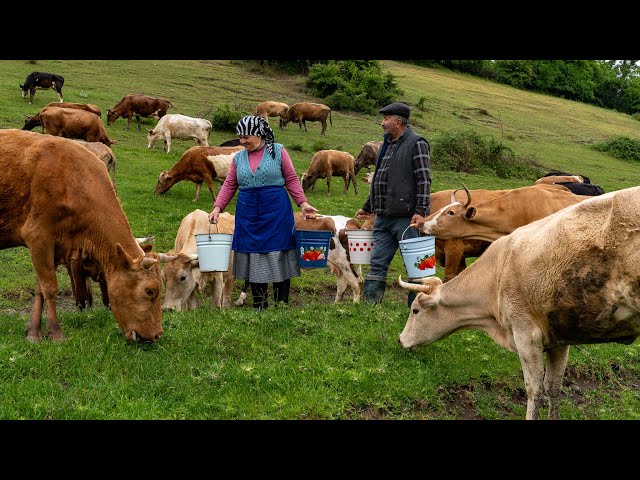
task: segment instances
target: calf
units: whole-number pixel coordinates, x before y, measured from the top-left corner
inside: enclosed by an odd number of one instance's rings
[[[26,76],[24,84],[20,84],[22,98],[26,98],[27,91],[29,94],[29,104],[31,104],[36,91],[36,89],[54,89],[57,93],[61,103],[63,100],[62,87],[64,83],[64,79],[62,76],[50,73],[42,72],[33,72]]]
[[[234,154],[245,147],[240,146],[236,147],[195,146],[187,150],[169,171],[164,170],[160,174],[155,189],[155,194],[163,194],[179,181],[188,180],[196,184],[196,194],[193,202],[199,201],[202,183],[206,182],[215,203],[216,196],[213,184],[213,179],[225,180]],[[223,166],[222,159],[227,160]]]
[[[82,110],[70,108],[48,107],[42,109],[39,115],[43,130],[50,135],[68,138],[76,138],[84,140],[88,142],[101,142],[108,146],[114,145],[117,141],[111,141],[108,136],[100,118],[92,113]]]
[[[165,116],[167,111],[172,105],[170,101],[141,94],[129,94],[124,97],[111,109],[107,110],[107,125],[111,125],[119,118],[127,118],[127,124],[124,130],[129,130],[131,119],[135,115],[138,130],[141,130],[140,123],[140,117],[148,117],[161,118]]]
[[[327,182],[328,193],[330,193],[331,176],[338,176],[343,177],[345,185],[344,193],[347,193],[350,181],[353,184],[355,193],[357,194],[357,185],[354,167],[354,158],[350,153],[336,150],[320,150],[313,156],[309,167],[306,173],[301,175],[301,182],[303,190],[307,191],[310,187],[314,187],[316,181],[320,178],[326,178]]]
[[[254,115],[263,117],[268,123],[268,117],[279,117],[279,125],[281,129],[284,128],[284,123],[287,118],[289,107],[286,103],[271,101],[267,101],[259,104],[256,107]]]
[[[212,125],[210,121],[205,119],[190,117],[179,114],[169,114],[162,117],[156,126],[153,130],[148,130],[148,149],[153,148],[157,140],[162,138],[164,142],[164,150],[169,154],[172,139],[194,140],[199,146],[208,146],[208,140]]]
[[[322,127],[321,135],[325,135],[327,126],[326,121],[328,116],[332,126],[331,110],[327,105],[307,102],[299,102],[293,104],[289,109],[286,117],[283,121],[283,127],[291,121],[298,123],[301,130],[304,125],[305,132],[307,132],[306,121],[318,121],[321,123]]]
[[[363,167],[369,168],[376,165],[375,164],[379,154],[382,143],[381,141],[371,141],[364,144],[360,152],[355,160],[354,169],[356,175]]]
[[[229,269],[225,272],[203,272],[200,270],[195,234],[218,233],[224,233],[233,234],[235,226],[235,217],[227,212],[220,213],[217,225],[209,224],[208,213],[197,209],[183,217],[176,236],[174,253],[162,254],[161,258],[166,262],[161,274],[165,287],[165,297],[161,309],[179,311],[195,309],[197,305],[197,292],[203,291],[207,286],[211,286],[211,294],[212,306],[220,308],[227,308],[231,306],[231,295],[235,281],[232,271],[233,251],[230,252]]]

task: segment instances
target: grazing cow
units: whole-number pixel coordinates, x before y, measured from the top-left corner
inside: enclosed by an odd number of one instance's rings
[[[124,130],[129,130],[132,116],[135,116],[138,130],[141,130],[140,123],[140,117],[152,117],[160,119],[166,115],[167,109],[173,106],[170,101],[149,96],[142,94],[129,94],[124,97],[112,108],[107,111],[107,125],[111,125],[119,118],[127,118],[127,124]]]
[[[286,103],[271,101],[266,101],[257,105],[255,111],[254,115],[263,117],[268,123],[268,117],[279,117],[279,125],[282,130],[284,127],[284,123],[287,118],[289,107]]]
[[[27,91],[29,94],[29,104],[31,104],[36,91],[36,89],[54,89],[57,93],[61,103],[63,100],[62,87],[64,83],[64,79],[62,76],[50,73],[42,72],[33,72],[26,76],[25,83],[20,85],[22,98],[26,98]]]
[[[228,173],[233,156],[238,151],[245,148],[241,146],[237,147],[195,146],[187,150],[169,171],[161,171],[155,189],[155,194],[163,194],[179,181],[188,180],[196,184],[196,194],[193,202],[199,201],[202,184],[206,182],[215,203],[216,196],[212,179],[218,179],[223,181]],[[222,165],[220,159],[225,159],[228,164]]]
[[[325,135],[327,126],[326,121],[328,116],[332,127],[331,110],[328,106],[323,104],[304,102],[298,102],[300,103],[295,103],[289,108],[286,119],[282,120],[284,128],[290,121],[298,123],[301,131],[303,124],[306,133],[307,132],[306,121],[318,121],[321,123],[322,127],[321,135]]]
[[[614,342],[630,345],[640,334],[640,234],[640,187],[633,187],[593,197],[517,229],[494,242],[474,264],[451,281],[443,285],[435,278],[424,279],[421,285],[399,282],[404,289],[418,292],[399,340],[401,346],[410,349],[442,339],[460,329],[470,328],[485,331],[498,345],[518,354],[522,368],[527,396],[526,419],[537,419],[546,393],[548,400],[548,418],[559,419],[560,391],[571,345]]]
[[[472,199],[471,193],[465,187],[468,197],[467,201],[463,204],[457,201],[443,207],[428,216],[423,228],[423,233],[443,239],[457,238],[462,239],[476,239],[492,242],[505,235],[511,233],[514,229],[544,217],[566,207],[580,202],[589,197],[572,194],[562,186],[550,185],[538,185],[513,189],[502,195],[474,206],[470,206]]]
[[[381,141],[371,141],[364,144],[360,152],[356,158],[354,166],[356,176],[362,168],[370,168],[371,166],[375,166],[376,161],[378,157],[382,143]]]
[[[112,149],[108,146],[101,142],[87,142],[83,140],[75,139],[72,140],[84,146],[97,156],[106,166],[115,189],[116,187],[116,159]]]
[[[172,139],[193,140],[200,146],[208,146],[208,140],[212,125],[210,121],[205,119],[191,117],[180,114],[168,114],[161,118],[153,130],[148,130],[148,149],[153,148],[157,140],[162,138],[164,142],[164,150],[169,154]]]
[[[74,139],[80,139],[90,142],[101,142],[110,147],[110,146],[118,142],[110,140],[102,123],[101,119],[94,114],[83,110],[69,108],[47,107],[42,109],[39,115],[43,130],[50,135]]]
[[[317,180],[321,178],[326,178],[328,191],[330,193],[331,176],[339,176],[343,178],[345,184],[344,193],[347,193],[350,181],[353,184],[355,193],[357,195],[357,185],[354,167],[354,158],[350,153],[336,150],[320,150],[313,155],[307,172],[301,175],[301,182],[303,191],[307,191],[310,187],[314,187]]]
[[[295,212],[294,215],[295,226],[296,230],[327,230],[332,232],[329,253],[327,259],[327,265],[332,273],[336,275],[336,284],[337,288],[334,302],[339,302],[342,298],[347,288],[351,287],[354,302],[359,302],[361,297],[361,283],[348,258],[347,251],[340,242],[334,218],[340,221],[340,217],[319,216],[314,219],[305,219],[301,212]]]
[[[235,216],[225,212],[220,214],[217,225],[209,224],[208,213],[198,209],[183,217],[176,236],[174,252],[160,255],[165,262],[161,275],[165,285],[165,298],[161,309],[179,311],[195,309],[197,305],[196,297],[208,284],[211,288],[212,306],[220,308],[227,308],[231,306],[231,296],[235,281],[232,271],[233,251],[230,252],[229,264],[230,268],[225,272],[201,272],[199,264],[195,234],[224,233],[233,234],[235,227]]]
[[[99,117],[101,117],[101,109],[97,105],[93,104],[89,104],[68,102],[62,102],[58,103],[54,102],[55,103],[49,103],[44,107],[49,107],[54,106],[62,108],[74,108],[82,110],[88,111],[95,114]]]
[[[605,193],[604,189],[596,184],[577,182],[556,182],[555,185],[560,185],[565,187],[573,193],[577,195],[590,196],[596,196],[601,195]]]
[[[162,334],[161,283],[157,254],[144,252],[132,234],[128,221],[109,178],[106,166],[84,147],[62,138],[14,129],[0,130],[0,187],[0,249],[23,246],[29,249],[36,276],[35,295],[31,318],[26,327],[27,341],[38,342],[42,340],[41,316],[46,303],[46,332],[51,340],[63,340],[64,336],[57,316],[56,301],[58,286],[55,267],[57,263],[76,254],[96,263],[104,273],[112,312],[127,340],[157,341]]]

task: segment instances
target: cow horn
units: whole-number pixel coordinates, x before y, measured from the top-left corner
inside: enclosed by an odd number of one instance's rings
[[[146,256],[142,259],[141,266],[141,267],[147,269],[158,263],[158,260],[154,258],[146,257]]]
[[[463,205],[463,208],[467,208],[470,205],[471,201],[471,195],[469,191],[466,186],[466,185],[463,184],[464,189],[466,192],[468,197],[468,201]]]
[[[164,253],[159,253],[159,258],[161,263],[166,263],[175,260],[177,257],[177,255],[166,254]]]
[[[442,284],[441,279],[437,277],[433,277],[427,278],[423,280],[423,284],[419,284],[409,283],[402,281],[400,274],[399,279],[399,286],[407,290],[412,291],[428,294],[432,293],[435,287]]]
[[[450,201],[452,204],[456,202],[455,195],[459,189],[457,189],[453,191],[451,195],[451,199]]]
[[[147,242],[151,242],[155,240],[155,236],[148,236],[146,237],[135,237],[136,242],[139,244],[141,244]]]

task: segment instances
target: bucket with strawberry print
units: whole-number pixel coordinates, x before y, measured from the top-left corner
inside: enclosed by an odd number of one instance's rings
[[[326,267],[330,246],[330,242],[333,232],[326,230],[299,230],[295,229],[295,236],[298,255],[297,255],[300,268],[322,268]]]
[[[431,276],[436,274],[435,257],[435,236],[421,236],[416,238],[404,239],[404,235],[408,229],[414,225],[412,224],[403,232],[402,239],[399,243],[401,253],[409,279],[413,280]]]

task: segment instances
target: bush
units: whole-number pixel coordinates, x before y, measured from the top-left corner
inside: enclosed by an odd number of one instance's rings
[[[445,133],[435,137],[431,143],[431,161],[433,169],[469,173],[489,173],[502,178],[518,178],[532,181],[544,175],[547,171],[543,166],[532,160],[521,157],[517,157],[511,148],[491,136],[483,136],[472,130],[464,130]]]
[[[239,106],[234,106],[227,104],[223,104],[218,106],[212,115],[211,121],[213,129],[223,131],[231,131],[235,133],[236,126],[239,120],[248,114],[240,110]]]
[[[365,113],[375,113],[375,109],[383,106],[394,101],[395,97],[404,93],[398,87],[393,75],[389,73],[383,73],[379,62],[367,60],[347,60],[335,61],[331,60],[325,64],[315,64],[309,70],[309,76],[307,82],[307,87],[313,95],[323,98],[326,104],[333,109],[340,110],[347,110]]]
[[[592,145],[593,149],[610,154],[613,157],[625,160],[629,160],[640,161],[640,140],[635,139],[625,136],[616,136],[604,142]]]

